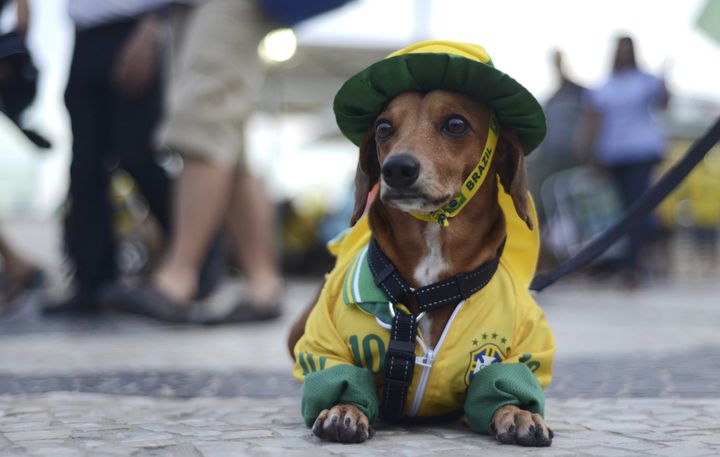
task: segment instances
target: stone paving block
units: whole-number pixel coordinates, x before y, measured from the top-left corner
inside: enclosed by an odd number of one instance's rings
[[[647,424],[635,422],[623,422],[615,421],[610,418],[605,418],[601,419],[590,419],[582,424],[592,430],[596,430],[619,433],[635,432],[644,431],[649,429]]]
[[[149,448],[162,447],[174,444],[175,437],[169,433],[159,433],[144,431],[140,430],[140,431],[133,430],[128,432],[122,432],[116,435],[116,439],[122,444],[127,446]]]
[[[25,421],[20,418],[16,417],[0,423],[0,432],[24,431],[39,430],[46,430],[51,425],[49,420],[37,422],[38,421]]]
[[[85,454],[82,450],[73,448],[71,447],[63,446],[61,447],[49,447],[35,448],[29,451],[29,455],[36,457],[84,457]]]
[[[697,442],[705,444],[710,445],[720,450],[720,430],[716,430],[714,433],[710,434],[697,435],[688,437],[687,441],[693,442]]]
[[[102,445],[93,447],[87,454],[88,456],[97,457],[129,457],[137,454],[138,450],[134,448],[126,447],[121,446],[116,443],[109,444],[107,443],[102,443]]]
[[[243,455],[255,457],[306,457],[310,456],[315,457],[332,457],[336,455],[322,449],[314,450],[310,454],[307,449],[290,449],[282,447],[264,447],[260,448],[252,448],[248,450],[246,454],[241,454]],[[216,457],[237,457],[240,454],[225,454]],[[216,456],[207,456],[210,457],[214,457]]]
[[[152,449],[141,449],[134,452],[133,456],[162,457],[166,456],[171,457],[203,457],[196,447],[188,443],[183,443],[185,444],[172,445],[160,448]]]
[[[598,445],[592,446],[581,450],[584,455],[601,457],[628,457],[637,456],[638,452],[636,451],[602,445]]]
[[[185,424],[169,421],[166,423],[141,423],[140,427],[145,430],[157,433],[167,432],[173,435],[188,436],[199,438],[207,438],[218,437],[223,433],[219,430],[214,428],[196,427],[191,427]]]
[[[682,442],[684,443],[677,443],[664,449],[652,452],[657,456],[663,456],[674,457],[678,456],[687,457],[717,457],[718,453],[718,448],[713,449],[702,443]]]
[[[28,453],[22,450],[12,449],[4,449],[0,448],[1,451],[2,449],[2,456],[5,457],[29,457]]]
[[[303,426],[301,427],[296,427],[290,428],[284,427],[275,429],[275,432],[280,436],[286,437],[305,438],[309,438],[312,434],[311,430]]]
[[[262,429],[256,429],[252,430],[243,430],[224,432],[220,435],[222,440],[240,440],[252,438],[263,438],[274,437],[274,434],[272,430]]]
[[[314,437],[309,437],[305,439],[299,438],[269,437],[271,438],[254,438],[246,439],[245,442],[254,447],[261,448],[276,448],[299,449],[308,449],[312,448],[317,444]]]
[[[5,437],[12,442],[37,441],[56,440],[63,440],[71,436],[71,432],[69,429],[59,428],[50,428],[42,430],[35,429],[24,431],[20,431],[4,432]]]
[[[378,449],[370,449],[364,444],[351,444],[329,443],[320,443],[320,440],[317,440],[317,446],[324,454],[336,456],[338,455],[363,456],[376,454],[377,455],[381,455],[378,451]],[[402,448],[402,444],[398,442],[396,448]],[[400,451],[396,450],[397,455],[400,455]]]

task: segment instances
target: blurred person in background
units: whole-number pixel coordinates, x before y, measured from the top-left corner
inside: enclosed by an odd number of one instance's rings
[[[16,20],[12,31],[0,35],[0,111],[16,124],[37,147],[46,148],[51,145],[36,132],[21,127],[20,116],[34,99],[36,91],[37,73],[24,40],[30,24],[30,11],[27,0],[15,0]],[[0,263],[2,267],[0,277],[0,315],[6,314],[20,305],[21,298],[24,293],[40,286],[44,278],[42,271],[31,261],[10,244],[6,237],[0,234]],[[0,0],[0,15],[7,4],[13,3]]]
[[[616,186],[625,209],[631,206],[650,185],[653,170],[663,157],[666,149],[664,134],[653,114],[657,110],[666,108],[669,100],[669,93],[663,80],[639,69],[632,37],[625,36],[618,38],[613,63],[612,72],[607,81],[598,88],[587,92],[587,142],[592,145],[595,162],[608,172]],[[637,286],[642,276],[638,260],[641,250],[652,237],[655,226],[652,216],[648,216],[629,233],[629,240],[621,265],[621,273],[628,286]]]
[[[98,296],[103,285],[114,280],[117,276],[116,241],[112,223],[113,209],[110,197],[110,180],[115,167],[122,167],[133,177],[147,201],[151,212],[167,234],[170,222],[169,179],[165,171],[154,159],[152,136],[161,115],[162,97],[160,62],[162,46],[156,11],[166,6],[164,0],[68,0],[69,14],[75,25],[75,44],[65,96],[73,138],[70,174],[68,214],[65,223],[65,239],[68,254],[74,268],[73,290],[70,296],[59,302],[46,304],[45,312],[85,312],[94,310],[99,304]]]
[[[135,285],[118,284],[108,302],[120,309],[169,321],[186,321],[195,305],[202,304],[197,301],[198,278],[202,260],[214,235],[225,223],[233,243],[238,261],[247,279],[247,294],[235,304],[227,315],[221,316],[214,323],[254,321],[276,318],[281,314],[280,298],[282,284],[275,245],[275,208],[265,193],[262,183],[247,167],[244,156],[244,124],[253,110],[253,99],[261,87],[264,71],[257,54],[258,43],[274,25],[254,0],[207,0],[174,5],[169,11],[172,30],[171,62],[166,116],[158,133],[160,147],[181,155],[184,165],[175,187],[174,231],[164,258],[151,280]]]
[[[544,103],[543,109],[545,113],[548,130],[546,136],[536,151],[528,157],[528,164],[532,172],[529,176],[530,190],[534,198],[541,224],[544,222],[544,213],[540,196],[540,190],[545,179],[551,174],[582,164],[577,154],[575,141],[579,125],[579,121],[582,110],[585,88],[577,83],[567,74],[563,60],[563,53],[556,49],[552,54],[552,63],[557,83],[557,88],[550,98]]]
[[[530,171],[528,175],[529,189],[533,197],[541,229],[548,229],[547,221],[549,209],[545,207],[541,190],[547,178],[556,173],[580,165],[582,162],[576,150],[576,141],[583,104],[583,99],[585,88],[576,83],[567,73],[563,60],[563,53],[559,50],[555,50],[552,54],[552,63],[557,83],[557,88],[550,98],[544,103],[543,109],[546,115],[547,131],[545,138],[536,151],[527,158],[527,166]],[[549,249],[544,247],[542,251],[541,262],[551,262]]]

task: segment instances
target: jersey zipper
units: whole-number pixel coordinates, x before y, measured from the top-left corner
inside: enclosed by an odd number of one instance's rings
[[[429,349],[421,337],[416,338],[424,354],[423,356],[417,356],[415,363],[423,368],[414,397],[412,406],[409,412],[409,416],[416,416],[419,411],[421,405],[425,394],[430,373],[436,356],[439,352],[444,342],[448,332],[452,325],[456,316],[464,304],[464,300],[457,305],[443,331],[437,345],[434,349]]]

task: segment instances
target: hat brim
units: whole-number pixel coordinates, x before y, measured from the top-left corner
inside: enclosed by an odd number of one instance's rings
[[[342,133],[358,146],[379,115],[393,98],[403,92],[410,91],[426,92],[439,89],[462,93],[488,104],[495,112],[501,127],[510,128],[516,132],[526,154],[530,153],[543,139],[546,131],[546,120],[541,106],[531,93],[513,78],[489,65],[457,55],[442,53],[413,53],[391,57],[375,63],[352,77],[341,87],[334,100],[334,110],[337,123]]]

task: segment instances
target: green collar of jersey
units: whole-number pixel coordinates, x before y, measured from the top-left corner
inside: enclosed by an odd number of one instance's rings
[[[390,314],[388,304],[389,300],[387,296],[380,288],[375,285],[371,271],[367,259],[367,247],[359,252],[353,259],[343,281],[343,287],[342,294],[343,302],[347,305],[355,304],[363,310],[375,316],[384,323],[389,324],[393,321]]]

